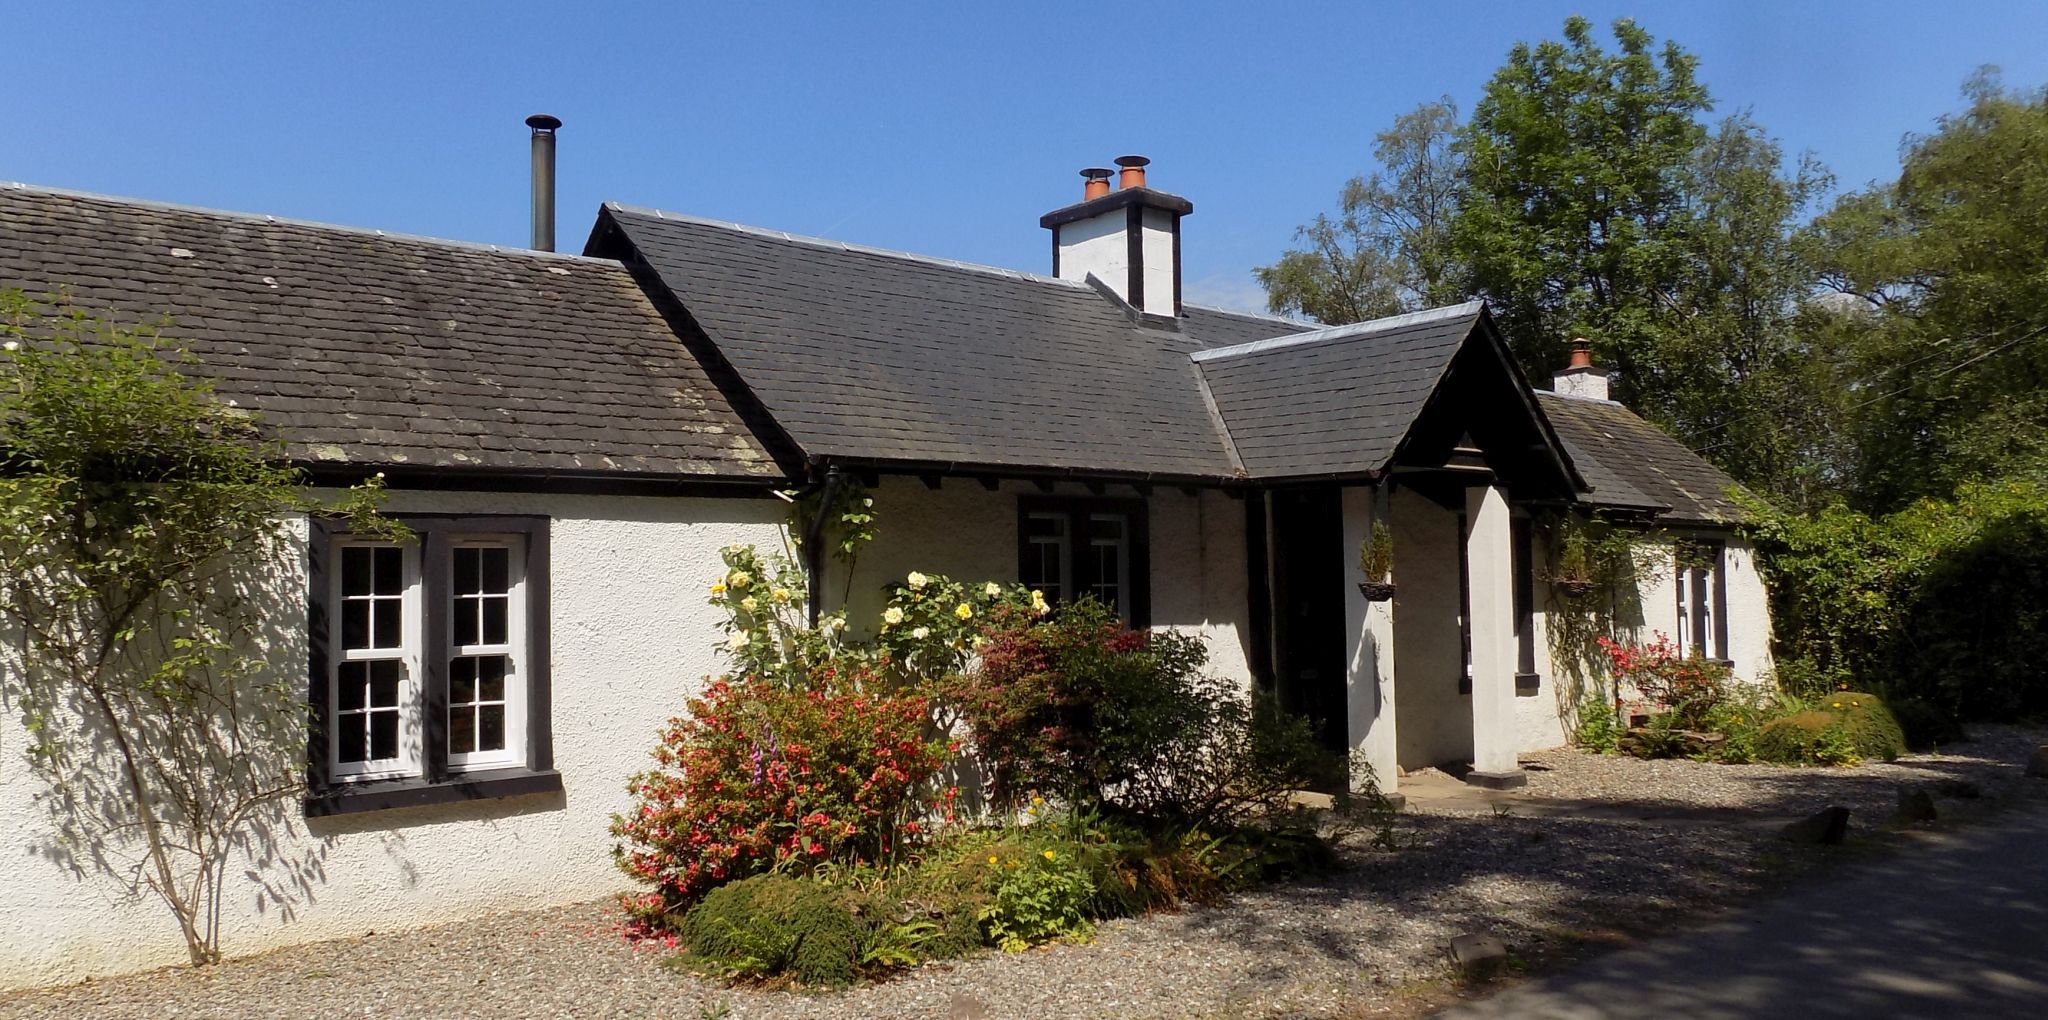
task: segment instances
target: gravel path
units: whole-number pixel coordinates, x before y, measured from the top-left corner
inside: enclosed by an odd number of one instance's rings
[[[1952,777],[1976,781],[1992,799],[2017,783],[2024,758],[2048,733],[1984,727],[1977,740],[1942,754],[1846,771],[1607,759],[1564,750],[1531,755],[1530,798],[1596,800],[1604,809],[1584,818],[1417,811],[1401,816],[1396,849],[1351,848],[1352,868],[1324,879],[1245,894],[1215,907],[1104,925],[1095,943],[931,965],[884,984],[823,996],[725,988],[663,970],[657,953],[623,945],[604,906],[592,904],[483,918],[459,925],[296,947],[196,971],[173,969],[46,991],[0,995],[0,1018],[105,1017],[729,1017],[741,1018],[1346,1017],[1413,1014],[1441,992],[1441,946],[1459,931],[1492,930],[1523,952],[1568,944],[1592,932],[1668,927],[1707,906],[1762,890],[1819,854],[1773,843],[1757,825],[1698,824],[1698,817],[1789,818],[1841,802],[1867,827],[1891,813],[1897,784]],[[1687,825],[1657,818],[1692,815]]]

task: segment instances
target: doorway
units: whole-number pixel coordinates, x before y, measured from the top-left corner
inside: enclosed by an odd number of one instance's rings
[[[1309,721],[1320,745],[1341,754],[1348,749],[1346,700],[1347,676],[1345,628],[1346,604],[1341,494],[1336,485],[1275,489],[1270,494],[1273,671],[1280,707]]]

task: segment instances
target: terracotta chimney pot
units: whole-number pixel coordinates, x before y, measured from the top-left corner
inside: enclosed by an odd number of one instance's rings
[[[1570,347],[1570,359],[1568,365],[1568,369],[1588,369],[1592,367],[1591,344],[1588,339],[1582,337],[1572,340]]]
[[[1109,195],[1112,189],[1109,180],[1113,173],[1109,168],[1091,167],[1080,171],[1080,175],[1085,178],[1084,189],[1084,201],[1100,198]]]
[[[1150,161],[1147,157],[1136,155],[1119,156],[1113,161],[1121,168],[1118,187],[1122,189],[1146,186],[1146,167]]]

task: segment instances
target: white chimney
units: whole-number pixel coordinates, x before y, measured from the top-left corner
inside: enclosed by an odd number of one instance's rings
[[[1180,219],[1193,211],[1187,200],[1146,187],[1146,167],[1150,161],[1143,156],[1124,156],[1114,160],[1120,169],[1117,189],[1109,188],[1110,171],[1104,168],[1083,169],[1084,200],[1041,217],[1041,225],[1054,231],[1054,275],[1063,279],[1084,280],[1093,275],[1127,303],[1148,316],[1178,317],[1181,311]]]
[[[1592,365],[1590,340],[1578,338],[1571,342],[1570,361],[1565,369],[1554,375],[1552,391],[1567,396],[1598,400],[1609,400],[1608,373]]]

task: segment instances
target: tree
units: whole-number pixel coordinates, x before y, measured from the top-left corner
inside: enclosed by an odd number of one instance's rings
[[[1626,18],[1613,23],[1618,53],[1600,48],[1586,19],[1572,16],[1564,25],[1565,41],[1516,45],[1489,83],[1458,143],[1467,177],[1451,236],[1476,290],[1491,302],[1526,369],[1540,378],[1562,363],[1573,336],[1588,336],[1602,362],[1618,370],[1619,395],[1626,400],[1643,390],[1659,329],[1660,305],[1675,293],[1686,267],[1687,185],[1706,134],[1698,118],[1711,108],[1708,92],[1694,79],[1697,59],[1670,41],[1656,51],[1650,34]]]
[[[1382,171],[1349,180],[1341,190],[1337,219],[1322,215],[1295,232],[1300,247],[1285,252],[1277,263],[1254,270],[1268,294],[1268,306],[1277,313],[1305,314],[1327,324],[1346,324],[1462,299],[1461,272],[1449,246],[1450,226],[1457,207],[1461,168],[1453,146],[1458,124],[1456,105],[1447,96],[1398,117],[1392,127],[1376,136],[1374,152]]]
[[[2015,474],[2048,477],[2048,91],[2008,91],[1988,69],[1965,84],[1966,110],[1942,119],[1934,134],[1908,140],[1898,181],[1842,198],[1816,225],[1812,255],[1831,287],[1860,301],[1861,328],[1846,358],[1859,378],[1857,413],[1849,423],[1857,439],[1855,500],[1873,512],[1896,508],[1920,496],[1944,496],[1966,481]]]
[[[93,868],[154,892],[174,913],[194,965],[217,960],[223,875],[238,854],[257,876],[311,865],[279,859],[275,829],[290,822],[286,803],[302,789],[308,719],[303,673],[273,660],[303,618],[303,584],[287,568],[289,521],[308,512],[347,514],[356,529],[393,532],[372,510],[380,488],[373,482],[329,507],[302,495],[274,445],[262,442],[253,417],[213,398],[207,385],[178,371],[191,359],[153,327],[121,327],[56,302],[36,303],[18,292],[0,292],[0,459],[0,610],[16,644],[3,666],[6,689],[23,717],[32,767],[47,784],[56,839],[45,851],[80,872]]]

